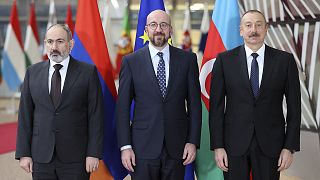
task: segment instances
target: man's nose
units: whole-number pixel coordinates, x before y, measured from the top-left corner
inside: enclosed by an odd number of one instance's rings
[[[58,46],[57,45],[58,43],[57,42],[53,42],[52,45],[52,49],[57,49]]]
[[[160,26],[160,24],[158,24],[156,29],[154,29],[158,32],[161,32],[162,30]]]

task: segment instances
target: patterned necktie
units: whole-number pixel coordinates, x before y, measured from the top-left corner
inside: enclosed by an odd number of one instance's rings
[[[158,52],[157,54],[160,58],[157,69],[157,78],[160,90],[163,98],[165,97],[166,91],[166,80],[165,63],[163,58],[163,54],[162,52]]]
[[[253,53],[251,54],[253,58],[251,65],[251,70],[250,77],[251,87],[255,98],[257,98],[257,97],[259,93],[259,68],[257,60],[257,57],[260,56],[256,53]]]
[[[55,70],[52,76],[51,81],[51,88],[50,95],[53,102],[55,108],[57,108],[61,95],[61,76],[59,71],[63,66],[60,64],[56,64],[53,66]]]

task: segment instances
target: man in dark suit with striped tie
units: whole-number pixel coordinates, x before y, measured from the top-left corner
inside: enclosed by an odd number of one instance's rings
[[[161,10],[155,10],[148,15],[145,30],[150,40],[148,45],[129,55],[123,58],[120,76],[116,116],[119,147],[121,149],[122,163],[130,172],[133,180],[158,180],[162,179],[171,180],[180,180],[184,179],[184,170],[186,165],[194,161],[196,154],[196,148],[199,147],[200,140],[201,118],[201,110],[199,76],[196,55],[171,46],[167,42],[171,35],[172,31],[171,23],[169,15],[165,12]],[[130,110],[132,99],[135,103],[132,125],[130,122]]]
[[[217,164],[224,172],[224,178],[227,180],[248,180],[250,172],[252,172],[253,180],[279,180],[280,171],[287,169],[291,164],[293,160],[293,153],[300,150],[300,132],[301,112],[300,87],[297,66],[292,54],[272,48],[264,44],[264,40],[267,33],[268,26],[263,14],[256,10],[250,10],[242,16],[240,27],[240,33],[244,40],[245,44],[236,48],[222,53],[218,55],[213,68],[212,73],[209,122],[210,126],[211,149],[215,151],[215,160]],[[283,110],[283,100],[285,96],[287,107],[287,117],[284,119]]]

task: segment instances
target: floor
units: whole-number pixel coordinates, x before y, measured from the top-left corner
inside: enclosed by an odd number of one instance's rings
[[[301,152],[295,153],[294,157],[294,161],[291,167],[287,171],[282,172],[281,176],[281,180],[320,180],[320,149],[319,134],[312,132],[301,131]],[[31,180],[31,175],[26,173],[18,166],[18,162],[14,158],[14,152],[10,152],[5,154],[0,155],[0,180]],[[18,108],[18,98],[12,99],[0,99],[0,123],[12,122],[17,120],[17,116],[16,112]],[[130,180],[130,176],[125,179]]]

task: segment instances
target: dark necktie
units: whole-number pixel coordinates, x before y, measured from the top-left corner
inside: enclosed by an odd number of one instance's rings
[[[257,60],[257,57],[260,56],[256,53],[253,53],[251,54],[253,58],[251,65],[251,68],[250,79],[252,90],[255,98],[257,98],[257,97],[259,93],[259,68]]]
[[[158,52],[157,54],[160,58],[157,69],[157,78],[159,86],[162,96],[163,97],[165,97],[166,91],[166,80],[165,63],[163,58],[163,54],[162,52]]]
[[[55,70],[52,76],[51,81],[51,90],[50,95],[53,102],[55,108],[57,108],[61,95],[61,76],[59,71],[63,66],[60,64],[56,64],[53,66]]]

